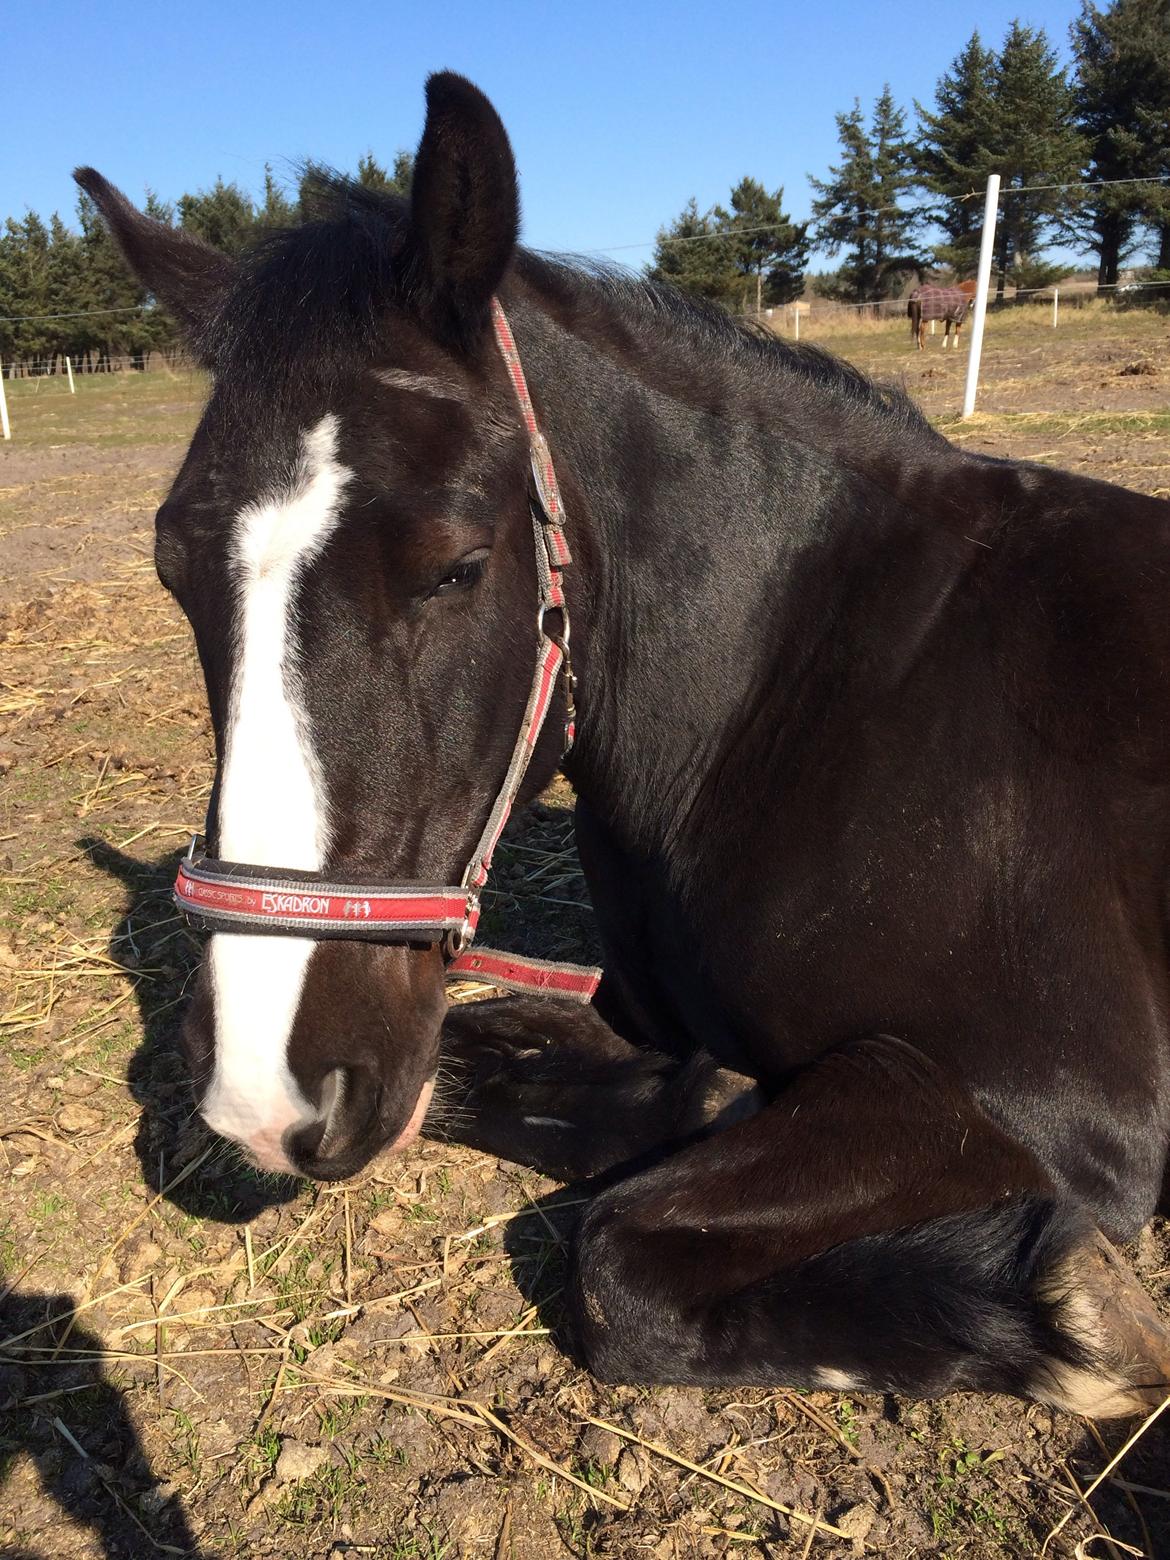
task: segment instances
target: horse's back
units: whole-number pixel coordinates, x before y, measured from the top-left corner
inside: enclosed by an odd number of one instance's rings
[[[924,284],[912,290],[910,302],[918,305],[925,320],[962,318],[972,300],[970,294],[957,287],[944,287],[933,284]]]

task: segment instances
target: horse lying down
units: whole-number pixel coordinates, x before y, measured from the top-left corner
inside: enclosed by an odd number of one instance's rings
[[[409,202],[333,182],[313,219],[235,261],[140,214],[94,171],[79,172],[140,282],[174,314],[212,378],[209,403],[157,523],[157,570],[191,622],[205,673],[219,761],[205,850],[180,877],[180,901],[212,931],[183,1032],[204,1117],[264,1166],[335,1180],[430,1127],[565,1178],[603,1176],[576,1234],[569,1304],[581,1356],[605,1380],[944,1393],[959,1388],[1008,1391],[1088,1414],[1126,1415],[1162,1400],[1170,1375],[1170,1332],[1114,1250],[1167,1203],[1170,1079],[1167,889],[1170,878],[1170,504],[1074,475],[965,453],[934,432],[908,401],[816,350],[757,339],[717,311],[640,280],[518,249],[518,193],[508,137],[490,103],[460,76],[434,76]],[[586,1006],[525,994],[447,1010],[445,971],[470,957],[482,886],[504,817],[547,785],[560,762],[577,792],[576,833],[605,951],[605,978]],[[449,1122],[430,1095],[440,1066],[461,1082]],[[517,986],[556,988],[557,971],[516,964]]]

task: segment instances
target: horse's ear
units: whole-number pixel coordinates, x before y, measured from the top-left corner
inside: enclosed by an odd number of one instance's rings
[[[449,71],[430,76],[426,86],[427,117],[416,158],[411,190],[412,268],[416,301],[428,322],[442,336],[457,344],[471,344],[488,325],[490,299],[501,281],[516,244],[519,227],[519,196],[512,150],[500,118],[486,97],[466,79]]]
[[[197,340],[235,279],[236,266],[227,256],[190,234],[144,215],[116,188],[92,168],[80,168],[74,171],[75,181],[94,202],[130,269],[145,288],[175,317],[186,334]]]

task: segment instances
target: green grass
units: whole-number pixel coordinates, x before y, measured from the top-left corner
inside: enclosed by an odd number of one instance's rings
[[[440,1540],[433,1530],[425,1523],[421,1523],[422,1533],[402,1535],[392,1539],[385,1553],[388,1560],[444,1560],[453,1553],[450,1545]]]
[[[174,1428],[172,1436],[172,1444],[195,1480],[199,1478],[202,1456],[198,1431],[190,1416],[181,1410],[171,1410],[174,1420]]]
[[[32,1217],[39,1223],[46,1222],[70,1206],[67,1198],[58,1193],[41,1192],[34,1198],[31,1209]]]
[[[352,1426],[368,1405],[369,1399],[359,1393],[353,1397],[344,1398],[318,1409],[319,1431],[322,1440],[334,1440]],[[333,1337],[326,1341],[333,1341],[344,1332],[344,1323],[340,1323]],[[312,1330],[309,1335],[312,1339]]]
[[[306,1526],[318,1522],[327,1522],[334,1526],[341,1520],[343,1506],[353,1495],[357,1482],[349,1468],[325,1467],[311,1477],[294,1483],[281,1498],[275,1509],[280,1519],[294,1526]]]
[[[338,1260],[336,1256],[327,1254],[318,1256],[307,1246],[295,1248],[285,1265],[277,1252],[270,1264],[261,1265],[262,1276],[268,1276],[277,1295],[289,1309],[295,1323],[303,1322],[315,1311],[328,1292],[330,1274]],[[344,1323],[316,1325],[308,1334],[310,1348],[326,1342],[334,1341],[344,1327]],[[299,1364],[307,1350],[293,1349]],[[310,1270],[316,1261],[319,1271],[310,1278]]]
[[[89,443],[120,447],[165,444],[186,441],[194,430],[206,392],[206,382],[201,373],[155,369],[147,373],[123,372],[111,375],[76,376],[76,395],[69,395],[66,379],[56,376],[44,379],[5,381],[12,433],[12,448]]]
[[[579,1462],[574,1470],[591,1488],[604,1489],[613,1482],[613,1476],[612,1469],[607,1465],[601,1463],[594,1459],[590,1459],[585,1462]]]
[[[849,1398],[843,1397],[838,1404],[837,1413],[838,1421],[843,1439],[852,1447],[856,1449],[858,1442],[858,1422],[856,1406]]]
[[[280,1437],[277,1431],[272,1425],[268,1425],[252,1441],[250,1449],[250,1460],[259,1478],[264,1479],[273,1473],[280,1451]]]
[[[986,1453],[968,1448],[961,1438],[955,1437],[938,1453],[939,1469],[935,1479],[935,1491],[926,1508],[936,1541],[968,1535],[972,1528],[991,1536],[1009,1552],[1022,1552],[1023,1534],[1012,1514],[998,1510],[985,1486],[981,1488],[978,1475],[1003,1458],[1003,1452],[998,1450]]]
[[[368,1457],[370,1461],[381,1467],[405,1469],[409,1464],[409,1455],[403,1447],[397,1445],[387,1436],[378,1436],[370,1446]]]

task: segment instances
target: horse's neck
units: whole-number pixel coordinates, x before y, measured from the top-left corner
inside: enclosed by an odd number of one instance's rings
[[[778,581],[785,541],[773,498],[776,453],[757,430],[720,419],[639,372],[636,352],[604,340],[594,316],[589,338],[556,324],[531,298],[516,312],[517,339],[566,492],[569,539],[576,560],[566,575],[579,694],[578,743],[568,768],[572,781],[598,814],[646,849],[658,849],[690,810],[735,722],[743,720],[763,671],[769,636],[760,632],[761,581]],[[725,367],[701,360],[696,345],[692,386]],[[669,372],[685,374],[687,346],[672,346]]]

